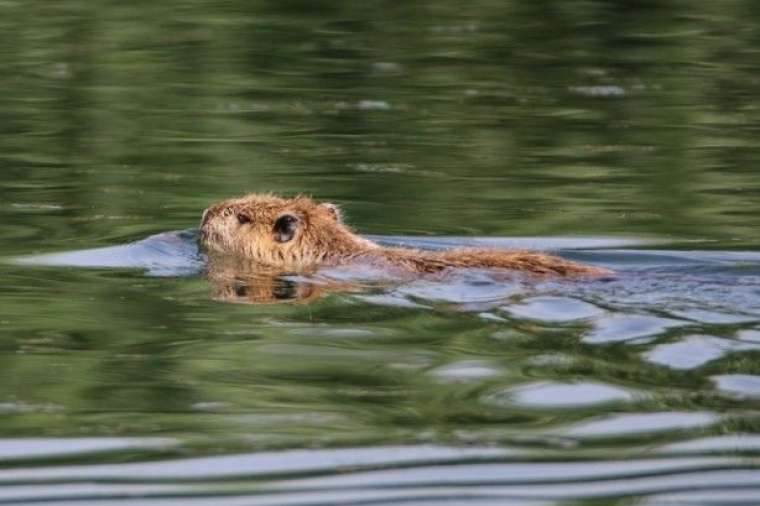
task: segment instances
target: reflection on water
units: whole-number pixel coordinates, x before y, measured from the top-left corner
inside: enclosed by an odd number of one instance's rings
[[[610,415],[572,425],[562,430],[561,433],[569,437],[594,439],[613,438],[647,435],[653,435],[659,432],[682,431],[702,427],[708,427],[718,422],[718,418],[715,414],[708,412],[652,412],[650,413],[630,413]]]
[[[718,359],[730,352],[756,350],[760,349],[760,344],[746,343],[738,340],[699,335],[690,335],[672,343],[664,343],[653,348],[646,355],[646,359],[651,362],[664,365],[672,368],[685,370],[699,367],[711,361]]]
[[[25,501],[140,497],[149,504],[170,504],[186,493],[222,496],[233,504],[275,504],[284,489],[289,504],[350,501],[433,503],[454,497],[469,505],[518,500],[541,501],[595,499],[631,495],[691,501],[682,491],[687,480],[704,480],[705,487],[753,487],[760,476],[749,461],[728,455],[758,452],[753,438],[698,437],[734,424],[751,424],[752,415],[742,410],[732,417],[724,403],[760,399],[760,376],[713,372],[733,370],[726,356],[746,360],[758,347],[758,259],[754,253],[657,249],[618,249],[616,239],[577,240],[559,253],[616,270],[616,276],[599,280],[564,280],[509,277],[486,271],[460,271],[438,279],[396,279],[360,269],[329,268],[313,276],[238,279],[230,297],[222,297],[212,265],[205,268],[192,231],[161,234],[123,246],[22,257],[13,262],[30,270],[71,267],[140,269],[137,278],[205,279],[207,295],[224,302],[281,302],[295,298],[311,302],[306,320],[282,307],[249,313],[260,317],[224,334],[222,342],[187,343],[184,361],[196,368],[206,396],[184,405],[200,423],[233,429],[226,437],[234,447],[298,445],[304,432],[328,444],[416,441],[433,439],[462,444],[496,444],[482,448],[417,446],[377,447],[316,451],[294,450],[131,463],[29,467],[1,472],[6,497]],[[55,451],[56,440],[19,440],[10,453],[24,445],[38,448],[37,459],[52,459],[69,452],[172,451],[172,439],[124,439],[67,440],[70,447]],[[709,367],[703,387],[664,374]],[[377,237],[382,243],[435,248],[434,240],[412,237]],[[556,239],[495,239],[492,244],[531,241],[538,250],[562,243]],[[469,246],[489,239],[447,238],[437,246]],[[606,449],[644,454],[637,460],[617,461]],[[674,277],[689,279],[688,286],[715,286],[723,289],[685,291]],[[212,394],[226,387],[247,389],[244,396]],[[279,406],[282,396],[304,409],[291,412]],[[730,288],[733,307],[727,306],[721,295]],[[364,319],[346,318],[344,311],[364,313]],[[564,462],[568,455],[592,460],[577,463]],[[692,405],[688,400],[698,392],[706,400]],[[460,330],[441,336],[441,324]],[[36,483],[37,489],[10,484],[18,481]],[[216,317],[208,312],[195,315],[195,321]],[[622,345],[632,348],[631,353],[605,347]],[[383,436],[372,435],[375,425],[387,431]],[[737,267],[742,269],[741,285],[735,284]],[[651,452],[675,457],[651,459]],[[95,479],[97,487],[81,485]],[[262,391],[247,391],[253,383]]]
[[[141,450],[153,448],[159,448],[176,445],[180,442],[167,438],[100,438],[17,438],[0,440],[0,458],[4,461],[27,460],[66,456],[78,456],[93,453],[99,453],[116,452],[128,450]]]
[[[515,403],[518,407],[535,408],[544,408],[553,410],[565,408],[569,409],[592,406],[598,404],[602,404],[632,400],[632,395],[625,390],[614,386],[587,382],[566,384],[550,383],[543,382],[513,388],[497,393],[495,401]]]
[[[506,505],[755,504],[760,502],[758,360],[760,337],[760,184],[757,1],[733,0],[713,3],[564,1],[387,2],[209,1],[92,4],[81,0],[0,2],[0,258],[25,257],[25,265],[0,262],[0,502],[68,504],[455,504]],[[203,277],[204,264],[191,234],[166,232],[196,226],[208,204],[248,191],[301,192],[342,205],[352,226],[387,243],[437,248],[461,244],[549,249],[569,258],[615,268],[616,278],[591,282],[499,280],[484,272],[459,273],[442,282],[389,280],[370,272],[326,271],[319,279],[214,285]],[[308,304],[232,304],[253,298],[296,299],[311,282]]]
[[[264,505],[277,504],[339,504],[357,502],[435,504],[448,498],[456,504],[550,504],[561,498],[596,499],[625,495],[649,495],[652,500],[692,488],[688,484],[699,483],[704,487],[716,487],[714,494],[720,494],[730,487],[742,488],[745,494],[752,489],[760,475],[756,470],[729,470],[747,464],[741,457],[723,456],[685,457],[673,456],[620,460],[587,460],[583,462],[532,462],[508,457],[510,450],[479,447],[463,449],[428,446],[401,446],[332,450],[301,450],[130,464],[59,466],[5,472],[3,489],[5,498],[21,502],[54,501],[64,504],[79,500],[97,504],[136,499],[142,504],[202,504],[212,496],[215,503]],[[13,480],[23,480],[28,484],[16,484]]]
[[[719,375],[711,377],[718,390],[730,396],[741,399],[760,399],[760,376],[741,374],[729,374],[727,375]]]
[[[534,319],[539,321],[559,323],[585,319],[600,315],[604,312],[601,308],[580,300],[564,297],[543,296],[527,298],[516,304],[512,304],[503,308],[507,312],[514,317],[520,319]]]

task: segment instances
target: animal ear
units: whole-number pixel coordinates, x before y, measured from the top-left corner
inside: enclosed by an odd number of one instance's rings
[[[297,230],[299,219],[295,216],[291,214],[283,214],[276,219],[273,228],[273,235],[275,242],[284,243],[292,240]]]
[[[340,209],[337,205],[330,203],[323,203],[319,206],[325,210],[336,220],[334,221],[342,222],[342,213]]]

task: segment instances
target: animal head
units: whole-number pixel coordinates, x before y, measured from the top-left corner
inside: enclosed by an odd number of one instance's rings
[[[330,261],[332,257],[359,252],[375,245],[354,235],[343,223],[340,210],[334,204],[316,202],[306,197],[284,198],[268,194],[251,194],[243,197],[226,200],[212,206],[204,211],[200,229],[200,241],[209,251],[243,257],[261,265],[284,270],[302,271]]]

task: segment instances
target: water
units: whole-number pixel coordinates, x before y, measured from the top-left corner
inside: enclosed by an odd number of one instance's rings
[[[436,3],[200,1],[92,5],[68,0],[52,3],[0,2],[0,344],[0,502],[7,504],[387,504],[570,505],[755,504],[760,502],[760,354],[760,185],[757,5],[747,0],[694,5],[584,1]],[[276,304],[230,304],[205,277],[192,232],[205,206],[244,191],[303,192],[341,205],[354,228],[383,242],[433,248],[466,245],[529,247],[616,269],[612,280],[527,282],[480,272],[460,273],[441,282],[373,280],[361,291],[326,291],[313,298]],[[316,279],[291,278],[272,286],[287,298]],[[357,273],[329,272],[319,276],[350,277]]]

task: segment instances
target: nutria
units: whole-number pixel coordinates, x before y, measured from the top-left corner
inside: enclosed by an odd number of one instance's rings
[[[574,262],[550,255],[526,251],[497,249],[463,248],[441,251],[430,251],[407,248],[385,247],[356,235],[343,221],[341,213],[337,206],[329,203],[319,203],[307,197],[284,198],[269,194],[252,194],[221,202],[207,209],[203,214],[200,230],[200,243],[211,253],[221,253],[251,262],[263,270],[272,272],[311,273],[318,268],[360,263],[407,273],[439,273],[450,269],[463,268],[503,269],[542,275],[575,276],[598,276],[609,274],[608,270]]]

